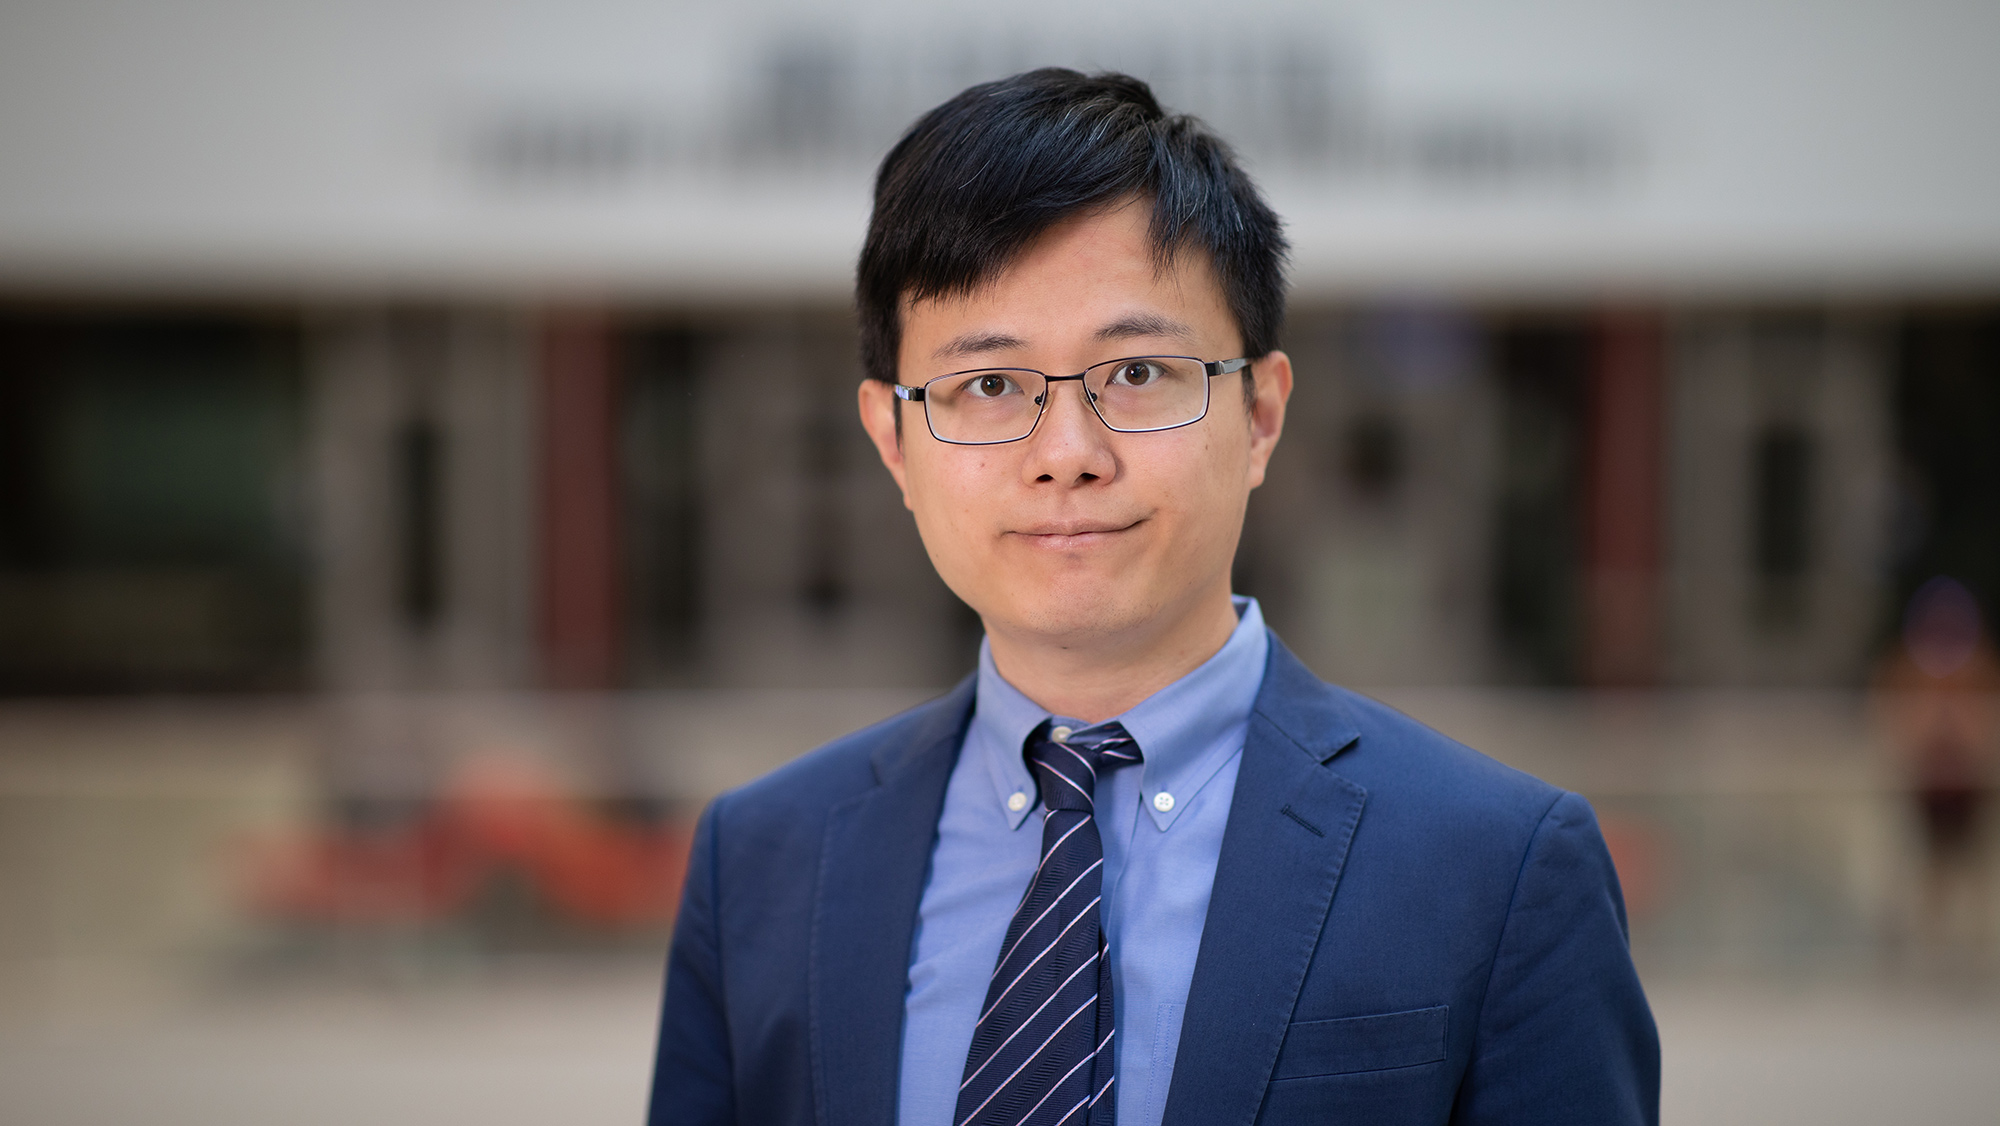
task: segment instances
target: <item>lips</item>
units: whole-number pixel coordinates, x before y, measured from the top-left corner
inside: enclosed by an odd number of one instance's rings
[[[1107,522],[1101,521],[1079,522],[1055,522],[1019,529],[1018,534],[1037,536],[1072,537],[1122,531],[1135,525],[1138,521],[1122,522]]]
[[[1083,548],[1106,542],[1121,533],[1136,527],[1141,521],[1118,522],[1092,520],[1088,521],[1057,521],[1034,525],[1016,531],[1027,543],[1046,550],[1062,551]]]

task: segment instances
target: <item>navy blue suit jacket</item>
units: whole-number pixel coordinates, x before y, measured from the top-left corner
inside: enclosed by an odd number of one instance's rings
[[[1629,956],[1621,891],[1590,808],[1582,799],[1494,762],[1378,703],[1321,682],[1276,641],[1250,722],[1165,1110],[1165,1126],[1249,1126],[1253,1123],[1573,1123],[1594,1126],[1658,1121],[1658,1037]],[[916,916],[945,789],[974,702],[971,679],[946,696],[828,745],[710,805],[699,825],[669,962],[650,1118],[654,1126],[737,1123],[884,1126],[896,1120],[903,1007]]]

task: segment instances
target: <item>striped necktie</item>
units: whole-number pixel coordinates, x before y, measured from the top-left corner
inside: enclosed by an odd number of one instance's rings
[[[1093,794],[1100,774],[1141,759],[1139,748],[1122,726],[1112,722],[1075,734],[1048,721],[1029,736],[1024,753],[1037,781],[1045,811],[1041,862],[1010,923],[969,1051],[954,1118],[955,1126],[1108,1126],[1115,1123],[1113,986],[1101,921],[1102,843],[1094,817]]]

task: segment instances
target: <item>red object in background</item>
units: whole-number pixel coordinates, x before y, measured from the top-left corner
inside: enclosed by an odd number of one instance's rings
[[[562,791],[538,770],[516,764],[486,761],[464,770],[422,817],[391,829],[314,831],[254,843],[246,875],[249,902],[262,914],[289,920],[339,925],[413,924],[445,920],[472,905],[488,881],[503,873],[518,873],[557,917],[605,929],[666,922],[678,905],[692,831],[684,824],[638,825],[622,823]]]
[[[1667,875],[1666,851],[1659,831],[1650,822],[1636,817],[1600,814],[1600,829],[1618,875],[1629,918],[1645,918],[1654,914],[1660,907],[1664,898]]]
[[[440,807],[440,819],[457,838],[475,844],[482,859],[490,865],[510,865],[526,874],[547,903],[564,917],[585,923],[618,925],[670,919],[678,902],[692,834],[683,826],[645,827],[617,823],[575,799],[562,796],[537,773],[509,763],[486,763],[465,771]]]
[[[543,326],[541,353],[540,534],[540,621],[545,671],[549,684],[561,688],[608,688],[615,684],[620,667],[622,606],[617,458],[618,375],[611,322],[600,312],[552,312]]]
[[[1631,310],[1604,313],[1599,322],[1587,403],[1587,456],[1583,527],[1586,601],[1585,680],[1598,686],[1641,686],[1656,678],[1661,629],[1658,581],[1662,540],[1664,365],[1662,334],[1656,316]]]
[[[472,900],[478,872],[451,842],[428,823],[379,831],[308,833],[252,840],[244,846],[247,900],[257,913],[273,917],[332,924],[366,926],[429,922],[452,915]]]

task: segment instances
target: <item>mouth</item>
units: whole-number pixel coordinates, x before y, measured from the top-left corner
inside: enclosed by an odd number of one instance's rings
[[[1015,530],[1013,534],[1040,548],[1059,551],[1087,547],[1110,540],[1144,522],[1139,520],[1124,522],[1098,520],[1094,521],[1054,521]]]

